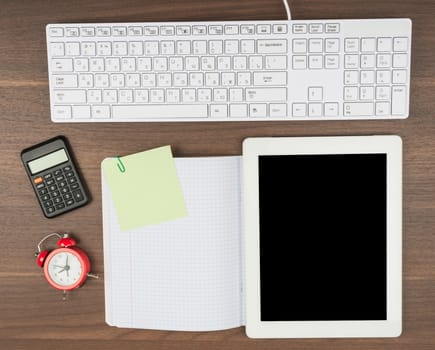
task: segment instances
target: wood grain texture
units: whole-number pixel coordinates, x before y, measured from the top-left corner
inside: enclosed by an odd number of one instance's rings
[[[281,0],[157,0],[58,1],[2,0],[0,4],[0,135],[1,192],[0,212],[0,349],[157,349],[161,350],[200,349],[238,350],[275,349],[364,349],[368,350],[391,349],[429,350],[435,348],[435,62],[435,2],[431,0],[418,1],[400,0],[320,0],[290,1],[294,19],[411,17],[413,21],[413,44],[410,118],[406,120],[376,121],[281,122],[229,123],[54,124],[50,122],[45,39],[46,23],[69,22],[271,19],[286,18]],[[95,273],[104,276],[101,215],[100,162],[104,157],[135,152],[171,143],[176,156],[240,155],[242,139],[252,136],[368,135],[373,134],[399,134],[404,141],[403,232],[403,335],[394,339],[254,340],[246,338],[243,327],[217,332],[178,332],[120,329],[104,324],[104,299],[103,280],[91,280],[81,289],[70,294],[68,302],[62,302],[60,294],[49,287],[35,263],[34,254],[37,242],[46,233],[57,231],[76,233],[81,240],[80,245],[89,253]],[[18,156],[23,148],[59,134],[68,136],[93,199],[86,207],[51,220],[43,217]]]

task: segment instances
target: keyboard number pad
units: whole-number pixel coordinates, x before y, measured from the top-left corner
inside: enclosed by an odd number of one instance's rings
[[[408,62],[408,37],[374,37],[352,38],[344,38],[344,53],[343,98],[344,102],[343,109],[344,116],[350,117],[355,116],[366,116],[403,115],[407,113],[405,109]]]

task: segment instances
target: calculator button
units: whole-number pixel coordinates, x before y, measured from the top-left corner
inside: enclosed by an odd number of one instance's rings
[[[70,192],[70,189],[67,187],[63,187],[62,186],[61,191],[63,194]]]
[[[57,204],[61,203],[63,201],[62,197],[58,196],[60,197],[53,198],[54,203]]]
[[[69,206],[74,204],[74,200],[72,199],[70,199],[65,202],[67,206]]]
[[[49,173],[44,175],[44,179],[47,179],[45,180],[50,179],[52,178],[52,173]]]
[[[36,185],[36,187],[38,190],[45,187],[45,184],[44,183],[40,183]]]
[[[73,184],[77,182],[77,179],[74,177],[72,177],[68,179],[68,182],[71,184]]]
[[[70,177],[74,176],[74,172],[71,171],[64,174],[68,177]]]
[[[39,194],[42,195],[44,195],[48,193],[47,189],[43,188],[39,190]]]
[[[75,184],[71,184],[70,188],[72,189],[70,190],[74,190],[78,188],[79,188],[79,184],[77,183],[73,183]]]
[[[67,183],[65,181],[61,181],[56,185],[59,185],[57,186],[61,188],[67,186]]]
[[[60,193],[60,192],[56,190],[56,191],[51,192],[51,196],[54,197],[59,197]]]
[[[53,207],[48,207],[47,209],[46,207],[46,212],[50,214],[54,212],[55,210],[55,208]]]
[[[57,186],[55,184],[50,186],[49,185],[49,190],[52,191],[53,191],[57,190]]]
[[[70,166],[66,166],[63,168],[64,172],[67,172],[72,170],[72,167]]]
[[[65,204],[63,203],[59,203],[61,204],[56,205],[56,209],[59,209],[57,210],[62,209],[65,207]]]
[[[43,182],[43,178],[41,177],[36,177],[38,178],[34,178],[34,183],[37,184],[41,184]]]
[[[82,193],[81,190],[77,190],[73,192],[73,195],[76,201],[77,202],[82,201],[84,198]]]
[[[51,198],[49,194],[46,194],[41,197],[41,198],[43,201],[47,201]]]
[[[45,207],[51,207],[53,205],[53,201],[49,200],[47,201],[45,201],[44,204]]]
[[[63,195],[64,200],[68,200],[72,199],[72,194],[71,193],[67,193]]]
[[[54,172],[54,176],[58,176],[62,174],[62,171],[59,169]]]
[[[58,182],[64,180],[64,176],[62,175],[60,175],[56,177],[56,181]]]
[[[54,184],[55,183],[54,179],[50,179],[46,181],[46,185],[49,186]]]

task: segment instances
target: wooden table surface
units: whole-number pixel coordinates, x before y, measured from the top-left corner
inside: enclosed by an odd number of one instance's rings
[[[286,16],[281,0],[149,0],[67,1],[1,0],[0,5],[0,162],[1,170],[0,193],[0,349],[153,349],[377,349],[435,349],[435,58],[435,1],[383,0],[318,0],[290,1],[294,19],[410,17],[413,21],[411,100],[410,117],[405,120],[371,121],[287,122],[73,124],[55,124],[50,121],[45,34],[45,24],[60,22],[101,22],[266,19],[282,19]],[[107,326],[104,321],[104,279],[88,281],[82,289],[70,294],[69,301],[62,302],[61,293],[49,287],[35,261],[36,245],[43,235],[54,231],[73,232],[80,238],[80,244],[90,255],[94,272],[103,276],[103,255],[100,174],[100,162],[104,157],[135,152],[171,143],[175,156],[241,155],[241,141],[249,136],[368,135],[372,134],[396,134],[402,136],[404,145],[403,224],[403,332],[400,338],[387,339],[253,340],[246,337],[243,327],[215,332],[179,332],[121,329]],[[20,152],[23,148],[60,134],[68,136],[93,199],[86,207],[51,220],[43,217],[20,160]]]

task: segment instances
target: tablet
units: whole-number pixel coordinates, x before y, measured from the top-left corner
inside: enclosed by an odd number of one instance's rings
[[[246,307],[246,334],[253,338],[380,337],[396,337],[401,334],[402,324],[402,272],[401,268],[402,254],[402,142],[399,136],[359,136],[355,137],[249,138],[243,142],[243,181]]]

